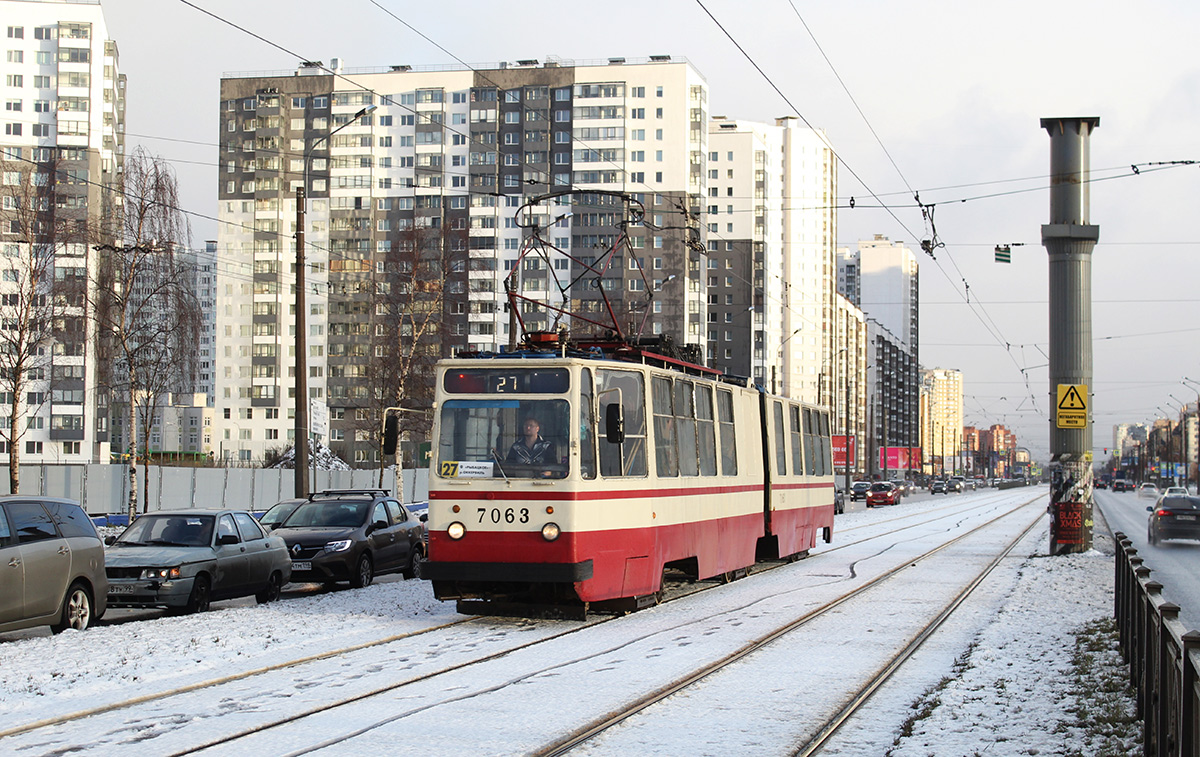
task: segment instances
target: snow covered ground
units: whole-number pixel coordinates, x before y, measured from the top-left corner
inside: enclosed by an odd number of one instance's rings
[[[1098,535],[1096,551],[1067,557],[1047,558],[1048,535],[1044,520],[969,601],[970,612],[960,613],[910,661],[826,747],[825,753],[842,755],[1121,754],[1135,750],[1137,733],[1112,637],[1104,628],[1111,613],[1112,569],[1111,543]],[[140,695],[144,696],[380,638],[414,633],[459,619],[452,604],[433,601],[427,583],[411,581],[376,584],[365,589],[312,594],[264,606],[218,604],[213,612],[198,616],[154,618],[50,636],[0,635],[0,752],[6,752],[4,734],[9,728]],[[640,754],[745,754],[749,744],[737,729],[714,729],[699,740],[696,733],[668,732],[665,725],[651,739],[657,746]],[[838,529],[881,522],[904,509],[936,508],[946,499],[839,516]],[[600,740],[579,750],[585,754],[627,754],[628,742]],[[754,680],[723,682],[730,691],[753,690]],[[501,745],[480,741],[480,753],[507,753]],[[540,634],[537,622],[519,629],[530,637]]]

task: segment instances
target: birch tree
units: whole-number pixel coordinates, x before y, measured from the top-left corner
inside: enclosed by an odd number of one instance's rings
[[[99,301],[94,309],[101,338],[107,340],[113,360],[107,378],[113,395],[124,398],[127,411],[123,418],[129,463],[129,514],[134,517],[138,510],[137,461],[148,462],[149,441],[156,415],[170,392],[190,391],[194,385],[200,314],[188,248],[191,230],[178,204],[178,185],[172,170],[161,159],[138,148],[125,160],[123,194],[122,236],[125,244],[104,246],[96,290]],[[148,470],[144,470],[142,490],[148,488]]]

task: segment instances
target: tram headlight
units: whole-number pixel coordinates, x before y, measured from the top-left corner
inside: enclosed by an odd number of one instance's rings
[[[453,540],[460,540],[465,534],[465,526],[460,522],[457,521],[450,524],[447,528],[447,535]]]
[[[560,536],[560,529],[558,525],[554,523],[547,523],[542,527],[541,531],[542,537],[548,541],[554,541]]]

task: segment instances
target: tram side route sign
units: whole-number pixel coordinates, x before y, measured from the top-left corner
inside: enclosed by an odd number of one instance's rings
[[[1056,418],[1058,429],[1080,429],[1086,427],[1088,420],[1088,386],[1083,384],[1057,384]]]

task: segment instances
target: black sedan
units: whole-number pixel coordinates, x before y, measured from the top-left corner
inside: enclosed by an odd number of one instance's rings
[[[867,481],[856,481],[851,484],[850,495],[851,501],[855,501],[859,499],[866,499],[871,487],[871,482]]]
[[[941,479],[934,479],[930,485],[930,494],[942,493],[945,494],[947,493],[946,481]]]
[[[1148,524],[1148,540],[1151,545],[1170,539],[1189,539],[1200,540],[1200,497],[1192,496],[1162,496],[1155,505],[1146,509],[1151,513]]]
[[[355,588],[368,586],[376,575],[400,571],[407,579],[419,575],[424,553],[422,522],[394,498],[380,490],[331,490],[313,494],[271,532],[285,541],[292,561],[292,581],[330,584],[345,581]]]

